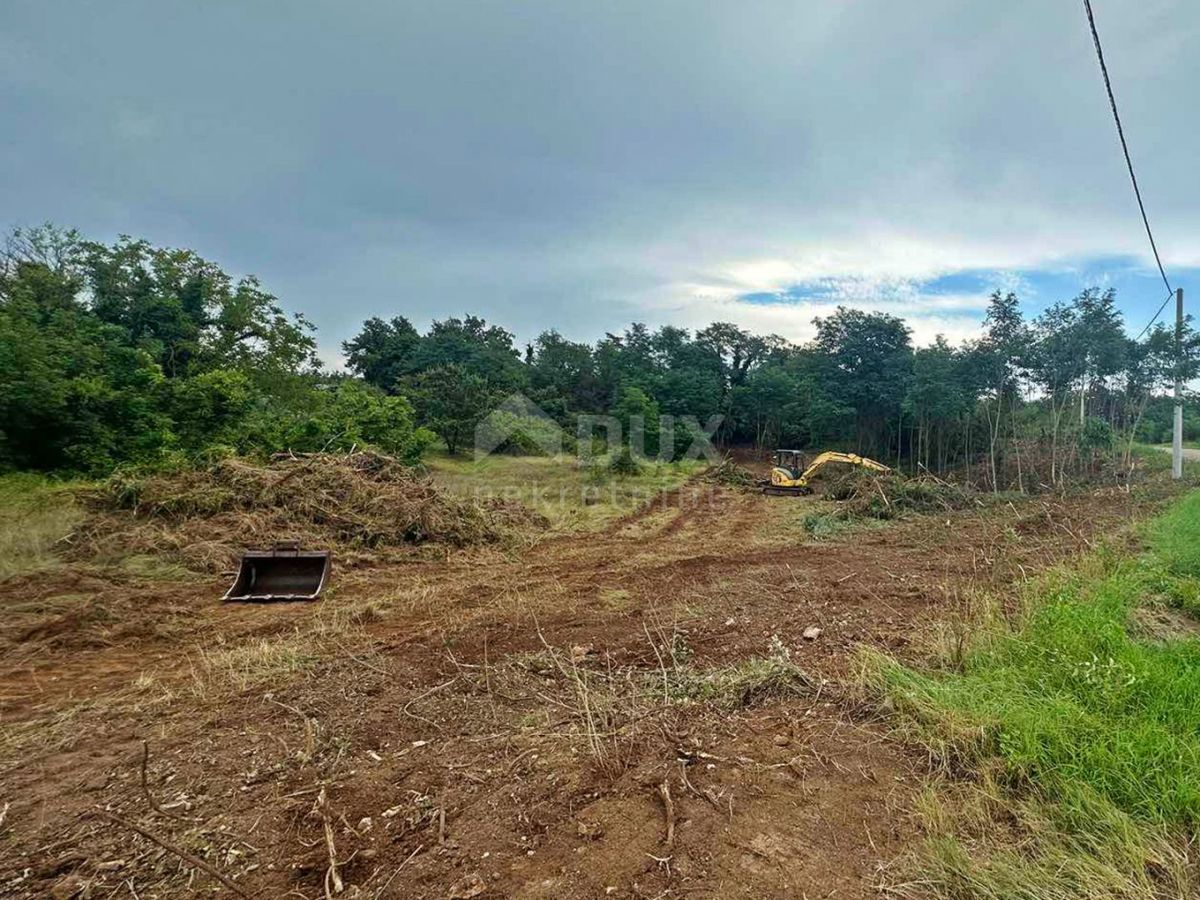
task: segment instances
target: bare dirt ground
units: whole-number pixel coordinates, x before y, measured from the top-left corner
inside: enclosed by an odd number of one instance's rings
[[[216,580],[164,580],[72,569],[0,582],[4,658],[0,668],[0,895],[19,897],[176,897],[197,896],[413,898],[849,898],[876,896],[891,864],[920,836],[909,812],[928,762],[895,740],[848,698],[856,646],[866,644],[903,657],[917,655],[977,590],[1003,590],[1141,514],[1131,496],[1118,490],[927,516],[813,541],[797,523],[816,501],[741,492],[692,482],[596,534],[551,538],[521,549],[458,551],[381,567],[336,571],[334,590],[318,605],[222,606]],[[740,678],[764,667],[774,673],[803,670],[808,680]]]

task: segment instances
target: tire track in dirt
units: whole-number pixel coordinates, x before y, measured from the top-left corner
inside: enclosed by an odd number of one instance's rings
[[[143,635],[126,630],[111,638],[101,632],[86,642],[72,639],[71,630],[87,624],[79,614],[17,634],[12,646],[19,649],[33,638],[50,638],[52,648],[61,631],[66,639],[60,648],[12,659],[0,671],[0,714],[15,719],[65,695],[96,696],[123,690],[145,674],[167,681],[185,676],[195,662],[189,657],[199,639],[233,642],[267,638],[299,628],[343,599],[337,593],[320,604],[221,604],[225,583],[215,580],[175,584],[126,578],[116,583],[100,576],[67,571],[12,580],[5,588],[29,602],[55,596],[89,592],[100,616],[122,615],[154,623],[152,609],[186,616],[186,635],[156,640],[153,626]],[[492,559],[482,571],[475,560],[482,554],[467,549],[443,560],[406,563],[392,567],[340,570],[335,559],[334,582],[354,582],[346,599],[370,590],[372,582],[389,581],[394,586],[425,581],[433,585],[458,584],[482,603],[497,593],[496,582],[520,583],[524,590],[536,592],[551,584],[574,584],[587,570],[620,570],[622,560],[630,557],[630,546],[646,546],[649,541],[664,539],[685,525],[684,486],[663,493],[595,535],[569,535],[542,540],[513,560],[505,560],[499,573]],[[622,536],[620,530],[644,521],[656,513],[676,507],[681,511],[658,535]],[[105,598],[120,597],[119,612],[108,612]],[[564,571],[563,558],[572,559],[571,572]]]
[[[545,628],[554,629],[556,620],[590,619],[597,625],[622,620],[639,633],[641,619],[676,601],[683,592],[703,593],[720,581],[751,577],[760,583],[755,602],[789,622],[797,607],[780,602],[801,578],[809,591],[822,590],[860,615],[881,597],[898,593],[888,565],[937,584],[976,566],[972,544],[986,540],[972,515],[956,517],[966,524],[960,535],[929,534],[933,521],[862,532],[845,542],[789,544],[768,533],[775,524],[773,503],[806,503],[691,482],[662,495],[599,533],[553,537],[508,558],[489,551],[462,551],[440,560],[340,571],[335,567],[335,590],[320,604],[229,605],[220,603],[222,583],[88,585],[102,595],[133,594],[146,614],[126,604],[120,615],[153,615],[152,610],[185,611],[181,633],[158,639],[153,633],[122,637],[118,647],[68,646],[70,650],[21,659],[0,672],[0,711],[13,718],[64,695],[96,696],[126,688],[144,674],[166,682],[189,674],[196,646],[270,639],[303,628],[315,618],[378,594],[381,585],[390,595],[410,589],[424,591],[436,599],[409,614],[392,613],[368,633],[385,644],[399,640],[410,646],[416,634],[436,645],[445,633],[502,625],[514,603],[527,602]],[[615,612],[596,605],[603,591],[629,593],[629,602]],[[629,530],[671,509],[678,510],[666,523],[641,533]],[[946,539],[957,543],[940,553],[924,547]],[[895,615],[910,615],[908,603]]]
[[[101,701],[149,668],[160,684],[188,674],[186,647],[233,648],[267,635],[288,639],[320,628],[321,617],[380,595],[413,592],[422,602],[388,608],[349,647],[316,633],[317,663],[231,693],[180,692],[159,705],[86,709],[68,726],[79,733],[7,778],[4,795],[18,798],[10,819],[42,847],[66,847],[81,860],[130,859],[130,836],[92,825],[80,815],[98,802],[132,815],[145,815],[132,754],[140,737],[152,735],[172,790],[184,792],[235,833],[254,833],[255,867],[243,881],[263,896],[319,895],[326,862],[320,821],[310,816],[320,746],[345,762],[328,786],[347,881],[373,892],[375,872],[403,871],[388,896],[444,900],[465,877],[478,872],[490,896],[582,900],[660,896],[791,898],[876,896],[877,866],[901,853],[915,834],[906,814],[921,761],[819,695],[727,711],[699,703],[665,704],[614,757],[600,758],[582,739],[578,699],[556,674],[537,669],[543,639],[601,677],[606,670],[653,675],[661,664],[645,632],[659,625],[689,653],[686,665],[699,672],[761,656],[775,633],[804,670],[835,679],[844,675],[854,646],[866,644],[903,654],[915,636],[952,603],[954,589],[1002,579],[1026,562],[1032,572],[1123,516],[1116,497],[1107,516],[1071,517],[1099,500],[1084,498],[1027,525],[1046,537],[1016,545],[1007,536],[1013,516],[963,513],[857,532],[846,540],[817,544],[779,535],[780,500],[717,487],[698,505],[676,491],[599,533],[546,540],[510,557],[493,551],[463,551],[445,559],[339,572],[340,585],[321,605],[230,608],[219,604],[214,584],[159,586],[144,607],[148,613],[172,603],[192,603],[189,637],[151,635],[133,646],[84,650],[39,661],[44,690],[20,714],[49,711],[68,697]],[[670,784],[678,826],[674,846],[664,846],[661,783]],[[53,880],[56,851],[18,853]],[[803,641],[797,632],[811,622],[825,629],[817,641]],[[185,891],[186,873],[161,892],[164,897]],[[42,879],[23,896],[46,896],[50,882]],[[605,590],[622,594],[619,604],[605,605]],[[0,689],[10,691],[19,675],[10,671]]]

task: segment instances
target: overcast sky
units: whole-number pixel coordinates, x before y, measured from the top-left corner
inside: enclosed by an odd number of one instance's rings
[[[635,320],[697,327],[719,318],[801,341],[812,334],[811,319],[841,303],[896,312],[909,320],[918,341],[975,334],[986,294],[995,287],[1016,289],[1032,311],[1089,285],[1115,285],[1135,332],[1166,295],[1150,260],[1079,1],[1071,0],[809,0],[716,2],[648,0],[226,2],[3,0],[0,17],[0,225],[54,221],[106,240],[125,232],[161,244],[190,247],[236,273],[255,272],[286,304],[317,322],[323,358],[336,362],[339,345],[367,316],[405,314],[417,324],[472,311],[530,338],[545,327],[588,341]],[[1169,273],[1200,303],[1199,174],[1200,4],[1192,0],[1093,0],[1141,184]]]

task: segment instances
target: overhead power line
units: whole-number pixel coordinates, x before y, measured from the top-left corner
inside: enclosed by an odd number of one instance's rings
[[[1090,0],[1083,1],[1099,64],[1124,157],[1147,237],[1163,282],[1167,289],[1168,294],[1161,307],[1139,336],[1149,330],[1173,295],[1174,291],[1165,271],[1153,234],[1140,190],[1118,110],[1110,78],[1105,61],[1092,7]]]
[[[1159,318],[1169,302],[1174,298],[1174,293],[1172,292],[1167,295],[1154,315],[1138,335],[1134,341],[1140,340],[1146,334]]]

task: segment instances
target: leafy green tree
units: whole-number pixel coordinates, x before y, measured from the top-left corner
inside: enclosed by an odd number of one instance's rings
[[[416,427],[413,407],[405,397],[387,395],[375,388],[348,379],[339,384],[328,395],[327,418],[343,429],[333,449],[348,449],[356,444],[373,446],[410,464],[416,463],[435,436],[429,429]]]
[[[421,372],[448,367],[455,367],[480,379],[489,390],[505,393],[524,389],[527,381],[527,372],[516,347],[513,334],[502,327],[487,324],[482,318],[469,315],[462,319],[454,318],[434,322],[429,331],[421,340],[417,349],[414,371]]]
[[[1187,316],[1180,331],[1179,351],[1177,355],[1174,329],[1160,323],[1141,341],[1129,341],[1126,348],[1122,389],[1123,453],[1126,466],[1131,466],[1133,445],[1143,428],[1143,420],[1149,412],[1151,432],[1142,438],[1154,443],[1169,441],[1173,436],[1174,403],[1172,396],[1163,396],[1156,402],[1155,392],[1172,393],[1176,375],[1185,385],[1200,376],[1200,335],[1192,325],[1192,317]],[[1195,440],[1200,434],[1194,400],[1191,396],[1184,409],[1184,424],[1185,440]]]
[[[699,361],[696,351],[700,348],[691,338],[688,330],[676,326],[664,325],[650,335],[649,343],[650,353],[656,364],[662,370],[693,365]],[[708,350],[702,350],[700,355],[707,360],[717,361]]]
[[[1034,321],[1032,329],[1033,342],[1026,356],[1027,370],[1044,395],[1051,422],[1051,456],[1050,475],[1052,483],[1059,483],[1063,474],[1058,460],[1060,437],[1064,416],[1073,388],[1083,380],[1086,370],[1083,333],[1076,305],[1058,302],[1050,306]]]
[[[1115,441],[1115,435],[1110,423],[1102,418],[1092,416],[1087,418],[1080,429],[1079,444],[1080,450],[1085,459],[1085,464],[1088,469],[1094,469],[1102,457],[1111,454]]]
[[[905,413],[916,429],[912,450],[915,461],[927,469],[931,468],[931,456],[939,473],[945,468],[950,436],[963,415],[969,412],[970,405],[961,374],[962,360],[942,335],[938,335],[932,346],[915,350],[913,358],[912,375],[903,404]]]
[[[855,440],[856,411],[835,391],[841,377],[829,359],[812,345],[787,352],[781,365],[793,377],[795,392],[791,402],[782,413],[780,442],[791,447],[809,447],[825,449],[834,444],[850,444]]]
[[[541,333],[532,346],[529,364],[529,376],[535,400],[552,400],[559,398],[565,401],[564,409],[592,412],[601,408],[602,399],[591,347],[586,344],[569,341],[553,329]]]
[[[1123,368],[1128,344],[1124,329],[1123,318],[1115,304],[1116,291],[1110,288],[1102,293],[1096,288],[1088,288],[1074,300],[1078,324],[1077,344],[1083,370],[1080,388],[1080,423],[1087,417],[1087,398],[1094,385],[1103,385]]]
[[[663,413],[678,417],[689,415],[704,421],[725,410],[722,401],[724,386],[720,373],[711,367],[695,366],[682,366],[664,371],[658,380],[657,396]]]
[[[780,365],[765,365],[753,369],[742,384],[734,387],[732,394],[732,414],[737,424],[751,430],[757,447],[778,446],[784,430],[785,421],[796,417],[798,412],[797,401],[802,391],[795,376]]]
[[[169,384],[169,407],[179,442],[184,449],[195,452],[211,445],[234,446],[241,440],[247,418],[254,410],[259,396],[248,376],[239,370],[220,369],[202,373],[193,377],[172,379]]]
[[[126,460],[152,457],[173,443],[170,421],[161,410],[163,375],[149,354],[127,344],[123,330],[101,322],[75,299],[81,282],[69,263],[55,269],[51,260],[30,256],[6,258],[0,281],[0,463],[14,467],[99,474]]]
[[[696,344],[707,349],[719,360],[727,391],[743,383],[754,365],[764,359],[772,348],[783,343],[777,336],[764,337],[752,334],[731,323],[717,322],[696,333]]]
[[[625,387],[617,403],[611,411],[611,415],[620,421],[622,429],[622,445],[630,450],[634,455],[649,458],[657,457],[660,449],[659,442],[660,409],[655,401],[641,389],[636,387]]]
[[[608,334],[597,345],[594,356],[600,389],[606,407],[618,403],[625,387],[637,387],[651,396],[657,392],[661,367],[656,355],[652,334],[643,323],[634,323],[621,335]]]
[[[111,345],[102,350],[104,361],[92,360],[95,366],[91,374],[73,376],[67,381],[66,418],[71,427],[60,431],[55,443],[62,454],[63,469],[93,474],[103,474],[124,461],[153,461],[172,444],[171,420],[161,410],[160,392],[164,377],[145,351],[118,345]],[[37,468],[51,468],[42,464]]]
[[[81,245],[82,272],[90,295],[90,309],[102,321],[123,328],[133,345],[151,354],[169,379],[215,369],[240,369],[265,388],[274,379],[290,375],[313,359],[312,326],[300,315],[287,315],[274,296],[264,291],[255,276],[247,276],[235,281],[215,264],[188,250],[157,248],[145,241],[123,237],[112,246],[90,241]]]
[[[125,237],[112,246],[83,241],[76,232],[44,227],[11,234],[0,256],[0,465],[101,474],[123,463],[152,463],[203,452],[217,444],[263,455],[281,449],[320,449],[300,440],[305,435],[346,434],[349,440],[404,449],[413,448],[411,410],[399,397],[389,406],[381,401],[350,403],[356,386],[323,393],[311,373],[313,343],[310,326],[300,317],[288,316],[254,278],[231,279],[214,264],[187,250],[167,250]]]
[[[985,386],[983,407],[989,428],[989,464],[993,491],[999,491],[999,472],[1000,438],[1003,432],[1006,406],[1011,419],[1020,396],[1019,377],[1022,371],[1022,364],[1027,358],[1030,338],[1016,295],[1011,292],[1003,295],[998,289],[990,297],[984,325],[985,336],[975,350],[974,362],[981,369]],[[1018,452],[1018,485],[1022,484],[1019,451]],[[1015,447],[1016,436],[1014,431],[1013,438]]]
[[[260,455],[278,451],[317,452],[347,451],[370,446],[414,465],[434,438],[432,431],[417,427],[412,406],[404,397],[389,395],[372,386],[356,380],[344,378],[315,385],[306,403],[282,407],[260,406],[249,416],[232,446],[240,453]]]
[[[912,364],[912,348],[909,329],[901,319],[886,314],[839,307],[830,317],[816,319],[817,335],[814,348],[828,360],[822,374],[829,380],[827,391],[854,410],[856,419],[855,439],[859,450],[874,453],[887,447],[886,439],[891,423],[895,423],[896,442],[899,448],[901,405],[907,392]]]
[[[651,339],[652,353],[657,369],[654,395],[664,413],[678,417],[691,415],[705,422],[715,415],[728,412],[726,369],[720,354],[711,342],[690,338],[687,330],[665,325],[654,333]]]
[[[443,440],[450,454],[455,454],[471,442],[477,425],[490,411],[499,397],[491,391],[485,379],[459,364],[449,363],[432,368],[410,378],[405,386],[408,394],[414,402],[421,422]]]
[[[374,386],[388,392],[393,392],[401,379],[414,373],[417,368],[417,353],[421,338],[407,318],[398,315],[387,322],[375,317],[367,320],[359,334],[342,344],[348,368]]]

